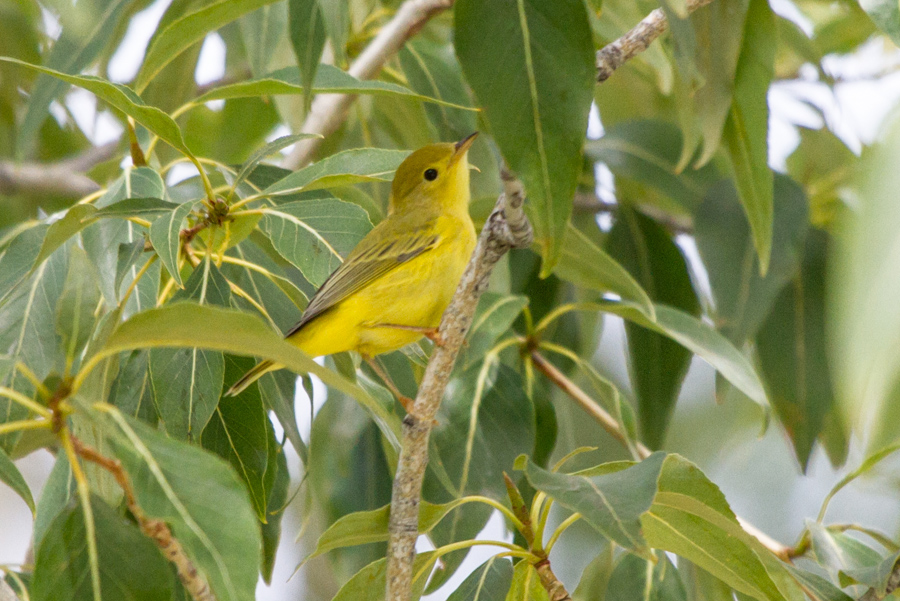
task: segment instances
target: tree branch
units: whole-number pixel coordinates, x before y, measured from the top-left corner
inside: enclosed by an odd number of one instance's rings
[[[477,302],[487,287],[492,268],[509,249],[529,246],[533,237],[531,226],[523,210],[524,192],[520,182],[504,171],[504,191],[482,229],[476,248],[449,306],[443,316],[439,331],[442,344],[435,346],[411,412],[404,418],[402,448],[393,484],[387,562],[386,601],[409,601],[415,545],[418,534],[418,513],[422,484],[428,459],[428,440],[458,353],[470,326]]]
[[[455,0],[406,0],[397,11],[392,19],[384,25],[375,37],[351,65],[348,72],[356,78],[366,80],[375,77],[387,61],[392,56],[435,15],[452,7]],[[300,131],[307,133],[315,133],[327,136],[337,130],[346,117],[347,111],[357,96],[338,94],[320,94],[315,97],[308,114]],[[283,163],[284,168],[296,169],[309,163],[323,140],[322,138],[312,138],[298,142]]]
[[[625,435],[619,423],[592,398],[540,354],[539,350],[533,350],[530,355],[536,368],[574,400],[599,423],[602,428],[620,443],[627,447]],[[791,554],[791,549],[772,538],[745,520],[737,516],[738,521],[745,532],[757,539],[763,546],[779,558],[785,561],[789,561]],[[640,458],[645,460],[652,452],[639,441],[635,441],[635,447]],[[900,585],[900,568],[894,568],[897,572],[897,580]],[[880,601],[877,597],[859,601]]]
[[[650,13],[633,28],[618,39],[608,44],[597,52],[596,58],[597,72],[597,80],[602,83],[608,79],[616,69],[635,56],[642,52],[668,28],[668,21],[662,9],[658,8]],[[689,13],[711,2],[713,0],[687,0],[687,9]]]
[[[80,198],[99,190],[100,186],[84,174],[93,167],[114,157],[118,146],[118,142],[111,142],[100,146],[92,147],[76,156],[52,163],[18,163],[7,160],[0,161],[0,194],[7,195],[21,194],[29,196],[55,195],[70,198]]]
[[[163,520],[149,518],[138,504],[129,477],[118,460],[106,457],[93,448],[84,444],[77,438],[73,436],[72,441],[75,452],[81,457],[98,465],[110,473],[115,479],[123,491],[128,509],[136,519],[143,534],[154,541],[168,560],[175,565],[180,580],[194,601],[216,601],[216,597],[212,592],[205,578],[197,569],[169,528]]]

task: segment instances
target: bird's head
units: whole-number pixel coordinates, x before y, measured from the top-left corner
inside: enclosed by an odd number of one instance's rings
[[[419,149],[406,158],[397,170],[393,181],[389,208],[389,212],[417,208],[432,208],[444,211],[452,211],[459,210],[467,212],[470,197],[467,152],[479,133],[475,132],[457,143],[446,143],[432,144]]]

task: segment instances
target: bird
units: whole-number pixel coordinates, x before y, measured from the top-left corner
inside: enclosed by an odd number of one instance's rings
[[[365,236],[313,296],[299,322],[285,334],[285,339],[313,358],[348,351],[356,351],[368,362],[406,409],[410,412],[412,400],[402,395],[373,358],[378,355],[396,350],[425,336],[441,345],[438,327],[476,245],[475,229],[469,213],[470,187],[468,152],[479,132],[475,132],[458,142],[429,144],[413,152],[400,164],[393,179],[386,217]],[[276,363],[266,359],[246,373],[227,392],[227,396],[236,396],[267,372],[282,368]]]

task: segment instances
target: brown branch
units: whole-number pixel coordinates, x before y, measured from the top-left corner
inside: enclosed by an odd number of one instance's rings
[[[406,0],[400,7],[389,22],[385,24],[369,44],[350,66],[347,72],[357,78],[365,80],[374,78],[390,58],[435,15],[452,7],[455,0]],[[316,133],[326,137],[338,129],[345,119],[348,109],[357,96],[338,94],[319,94],[315,99],[300,131],[307,133]],[[311,138],[297,142],[292,152],[282,163],[285,168],[296,169],[309,163],[324,138]]]
[[[668,29],[668,21],[662,9],[658,8],[651,12],[632,29],[597,52],[596,58],[597,74],[597,80],[601,83],[609,78],[616,69],[635,56],[646,50],[652,42]],[[713,0],[687,0],[687,11],[691,12],[711,2]]]
[[[154,541],[169,561],[175,565],[179,578],[187,591],[195,601],[216,601],[216,598],[210,589],[205,577],[201,575],[178,541],[172,534],[167,524],[162,520],[150,518],[146,515],[138,504],[129,478],[119,460],[106,457],[93,448],[83,443],[73,435],[72,440],[74,451],[85,460],[95,463],[110,473],[115,479],[123,491],[128,509],[136,519],[143,534]]]
[[[574,400],[592,417],[599,423],[602,428],[620,443],[627,447],[627,439],[619,423],[592,398],[541,355],[538,350],[532,350],[531,357],[535,367],[556,385]],[[769,536],[745,520],[737,516],[738,521],[745,532],[757,539],[763,546],[779,558],[785,561],[789,561],[792,550]],[[639,441],[635,441],[635,447],[640,458],[644,459],[650,455],[651,451]],[[898,568],[898,582],[900,582],[900,568]],[[876,599],[865,599],[865,601],[879,601]]]
[[[439,331],[442,344],[435,346],[411,412],[404,418],[402,448],[393,484],[387,562],[386,601],[409,601],[410,595],[421,489],[428,458],[428,439],[457,355],[470,326],[478,300],[487,287],[492,268],[510,248],[529,246],[533,237],[531,227],[523,211],[524,193],[521,183],[504,172],[504,191],[482,229],[476,248],[449,306],[443,316]]]
[[[84,174],[93,167],[114,157],[118,146],[118,142],[111,142],[101,146],[93,147],[76,156],[52,163],[18,163],[8,160],[0,161],[0,194],[5,195],[21,194],[32,197],[50,195],[71,198],[80,198],[99,190],[100,186]]]
[[[540,578],[542,585],[548,594],[550,601],[572,601],[571,597],[563,584],[552,571],[549,559],[545,558],[534,566]]]

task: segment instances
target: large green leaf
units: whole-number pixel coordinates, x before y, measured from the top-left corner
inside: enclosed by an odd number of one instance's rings
[[[197,440],[216,409],[223,389],[225,367],[223,354],[219,351],[196,348],[150,348],[149,368],[154,402],[167,433],[174,438]],[[214,265],[208,259],[194,270],[185,287],[174,296],[172,302],[191,300],[201,305],[229,306],[231,296],[228,283]]]
[[[43,241],[49,226],[44,224],[39,224],[23,230],[14,237],[0,252],[0,307],[16,289],[17,285],[21,283],[30,273],[43,245]]]
[[[523,0],[500,2],[461,0],[455,4],[455,48],[467,80],[484,110],[493,135],[511,169],[522,178],[529,197],[536,242],[543,258],[542,275],[550,274],[562,253],[566,225],[571,212],[573,195],[582,166],[581,153],[596,75],[594,48],[587,12],[583,0]]]
[[[542,585],[539,574],[533,565],[526,561],[519,561],[514,567],[511,584],[505,598],[505,601],[550,601],[549,596],[546,590]]]
[[[721,491],[694,465],[678,455],[668,455],[659,477],[658,491],[649,512],[640,517],[643,533],[651,547],[675,553],[698,565],[740,592],[762,601],[773,601],[803,599],[802,593],[790,578],[785,579],[785,568],[754,538],[742,530]]]
[[[597,246],[584,234],[573,226],[568,224],[565,234],[565,244],[562,248],[558,263],[553,272],[559,277],[582,287],[600,292],[618,294],[623,300],[630,301],[652,319],[654,312],[652,301],[640,285],[624,267]]]
[[[512,562],[504,558],[493,557],[472,572],[456,589],[447,599],[447,601],[475,601],[493,599],[501,600],[509,590],[512,582],[513,574]]]
[[[382,558],[364,567],[342,586],[332,601],[383,601],[385,597],[386,569],[386,559]],[[421,596],[434,562],[438,559],[433,552],[424,552],[416,555],[412,568],[413,578],[409,601],[418,601]]]
[[[269,466],[270,444],[276,445],[268,417],[257,387],[251,386],[235,397],[225,397],[218,404],[202,435],[202,446],[228,460],[248,489],[252,502],[260,521],[265,522],[271,489],[277,469],[275,465]],[[236,380],[253,367],[254,362],[247,358],[228,356],[225,360],[225,373],[229,381]]]
[[[314,82],[326,39],[325,26],[319,0],[288,0],[289,25],[290,39],[297,61],[300,73],[300,84],[306,91],[305,104],[307,104],[312,92]]]
[[[179,287],[184,287],[180,271],[179,260],[181,255],[182,243],[180,233],[187,217],[192,212],[194,205],[192,201],[177,206],[168,212],[158,217],[151,225],[149,232],[149,239],[160,260]]]
[[[607,249],[637,280],[653,301],[671,306],[693,315],[699,314],[700,306],[693,288],[686,261],[678,247],[660,225],[625,206],[618,213],[618,219],[607,240]],[[693,353],[667,337],[629,322],[626,326],[628,344],[630,373],[637,399],[643,443],[654,449],[661,447],[683,381]]]
[[[318,288],[339,267],[344,258],[371,229],[372,225],[365,210],[357,205],[331,198],[303,200],[280,205],[276,208],[266,209],[259,227],[264,231],[280,254],[301,271],[308,281]]]
[[[256,355],[282,365],[296,372],[315,374],[327,385],[354,398],[370,410],[391,444],[396,447],[399,422],[365,391],[332,371],[322,367],[274,332],[257,316],[232,310],[181,302],[142,312],[118,326],[103,347],[85,368],[92,368],[105,358],[123,351],[141,348],[174,347],[203,348],[222,351],[237,355]]]
[[[296,68],[284,68],[252,80],[230,84],[215,88],[197,98],[194,102],[198,104],[215,100],[235,98],[280,95],[295,95],[309,93],[374,94],[405,97],[460,109],[464,109],[469,107],[415,92],[398,84],[374,80],[361,80],[338,68],[327,64],[320,64],[311,88],[305,86]]]
[[[420,94],[461,106],[470,106],[471,100],[465,84],[460,66],[449,46],[418,37],[405,44],[398,53],[401,65],[412,90]],[[439,133],[439,139],[450,140],[461,139],[477,129],[477,115],[471,111],[459,109],[444,105],[429,103],[424,107],[429,119]]]
[[[733,342],[739,345],[755,334],[781,290],[794,276],[799,265],[808,228],[808,207],[804,191],[787,177],[780,176],[775,179],[775,225],[769,269],[764,277],[760,275],[759,260],[754,248],[751,231],[743,211],[740,207],[736,190],[730,182],[724,182],[712,188],[695,216],[695,235],[698,250],[706,267],[715,303],[715,324]]]
[[[691,161],[699,147],[700,152],[696,165],[703,165],[710,160],[718,148],[732,99],[744,24],[747,14],[748,0],[726,0],[701,7],[685,18],[666,11],[672,33],[677,70],[676,87],[677,108],[685,138],[680,165],[685,166]]]
[[[769,399],[791,438],[801,465],[805,470],[815,441],[824,428],[826,419],[834,419],[835,404],[825,338],[826,326],[825,286],[828,234],[814,229],[807,238],[805,255],[801,269],[776,300],[771,312],[755,337],[761,371],[766,383]]]
[[[146,104],[128,87],[110,82],[99,77],[87,75],[81,76],[70,75],[54,70],[7,57],[0,57],[0,61],[16,64],[51,76],[89,91],[112,106],[129,116],[178,150],[188,156],[193,156],[185,143],[179,127],[171,117],[159,109]]]
[[[408,155],[410,151],[364,148],[343,151],[290,174],[265,188],[262,193],[268,196],[275,196],[291,194],[305,190],[310,190],[347,185],[359,182],[383,179],[394,172]]]
[[[528,303],[527,297],[523,296],[503,295],[491,292],[485,292],[480,298],[464,345],[457,360],[455,368],[461,372],[466,370],[473,366],[489,352],[493,344],[503,335],[509,332],[511,327]]]
[[[617,315],[644,327],[670,337],[692,351],[718,370],[720,374],[753,400],[762,404],[766,403],[766,396],[761,382],[749,360],[726,339],[703,321],[679,310],[663,305],[655,305],[656,321],[651,321],[640,308],[630,303],[605,301],[605,302],[589,304],[586,308],[599,310]]]
[[[204,38],[207,34],[256,9],[271,3],[276,0],[232,0],[216,2],[179,18],[170,24],[155,37],[147,51],[140,71],[135,81],[135,88],[140,94],[147,85],[166,65],[191,46]]]
[[[611,575],[603,597],[604,601],[634,601],[641,599],[648,601],[687,601],[685,588],[677,569],[665,554],[656,557],[656,562],[630,554],[623,554]]]
[[[65,364],[70,371],[78,367],[82,353],[88,343],[94,329],[95,317],[101,294],[97,280],[86,253],[74,245],[69,253],[69,265],[64,287],[56,306],[56,330],[59,335],[65,357]]]
[[[8,486],[27,504],[33,515],[36,513],[35,504],[30,489],[21,473],[13,462],[4,451],[0,448],[0,481]]]
[[[268,72],[270,63],[276,58],[278,47],[286,36],[288,31],[288,5],[282,1],[260,7],[242,18],[239,22],[243,41],[251,73],[255,76],[261,76]]]
[[[222,459],[195,446],[173,440],[145,424],[124,416],[114,409],[109,409],[109,416],[103,423],[103,428],[131,481],[137,502],[147,516],[166,521],[187,555],[206,578],[214,595],[221,601],[243,601],[253,599],[257,582],[261,543],[260,532],[245,486]]]
[[[43,62],[49,68],[68,74],[75,75],[89,67],[109,43],[126,8],[129,4],[128,0],[92,0],[79,5],[76,10],[63,10],[60,16],[62,30]],[[37,79],[29,95],[25,116],[18,130],[17,145],[23,155],[30,154],[41,127],[47,116],[50,103],[64,91],[65,85],[49,77],[44,76]],[[24,32],[16,32],[16,36],[21,36]]]
[[[831,333],[830,340],[839,402],[850,424],[871,430],[874,424],[885,425],[885,436],[874,442],[879,443],[886,439],[897,439],[898,423],[888,424],[883,419],[894,402],[890,393],[900,378],[900,355],[896,351],[896,343],[900,338],[900,315],[896,301],[900,296],[900,258],[900,205],[896,201],[896,193],[900,186],[900,171],[896,167],[900,158],[900,126],[895,123],[885,133],[884,144],[862,155],[864,170],[861,174],[855,212],[842,215],[843,222],[834,258],[828,293],[832,312],[828,321]]]
[[[97,497],[92,497],[91,501],[100,577],[100,588],[104,599],[126,599],[136,601],[170,601],[174,593],[174,577],[168,563],[151,540],[143,535],[135,524],[122,518],[110,507]],[[36,601],[80,601],[93,598],[88,551],[88,532],[81,507],[69,506],[54,519],[37,550],[30,597]]]
[[[76,485],[69,462],[65,456],[57,457],[39,497],[34,523],[33,541],[35,550],[40,549],[44,537],[49,530],[56,517],[68,506],[76,493],[75,489]]]
[[[640,517],[649,510],[657,490],[657,483],[666,453],[656,453],[640,463],[626,469],[596,476],[556,473],[544,470],[526,459],[524,465],[525,474],[532,486],[546,494],[567,509],[581,514],[584,519],[602,535],[614,541],[631,552],[649,559],[652,554],[641,532]]]
[[[724,133],[724,138],[734,171],[738,192],[752,230],[754,245],[759,258],[760,275],[765,275],[769,266],[773,242],[773,175],[768,165],[768,89],[774,73],[774,60],[777,43],[774,14],[766,0],[750,0],[746,29],[734,83],[734,94]]]

